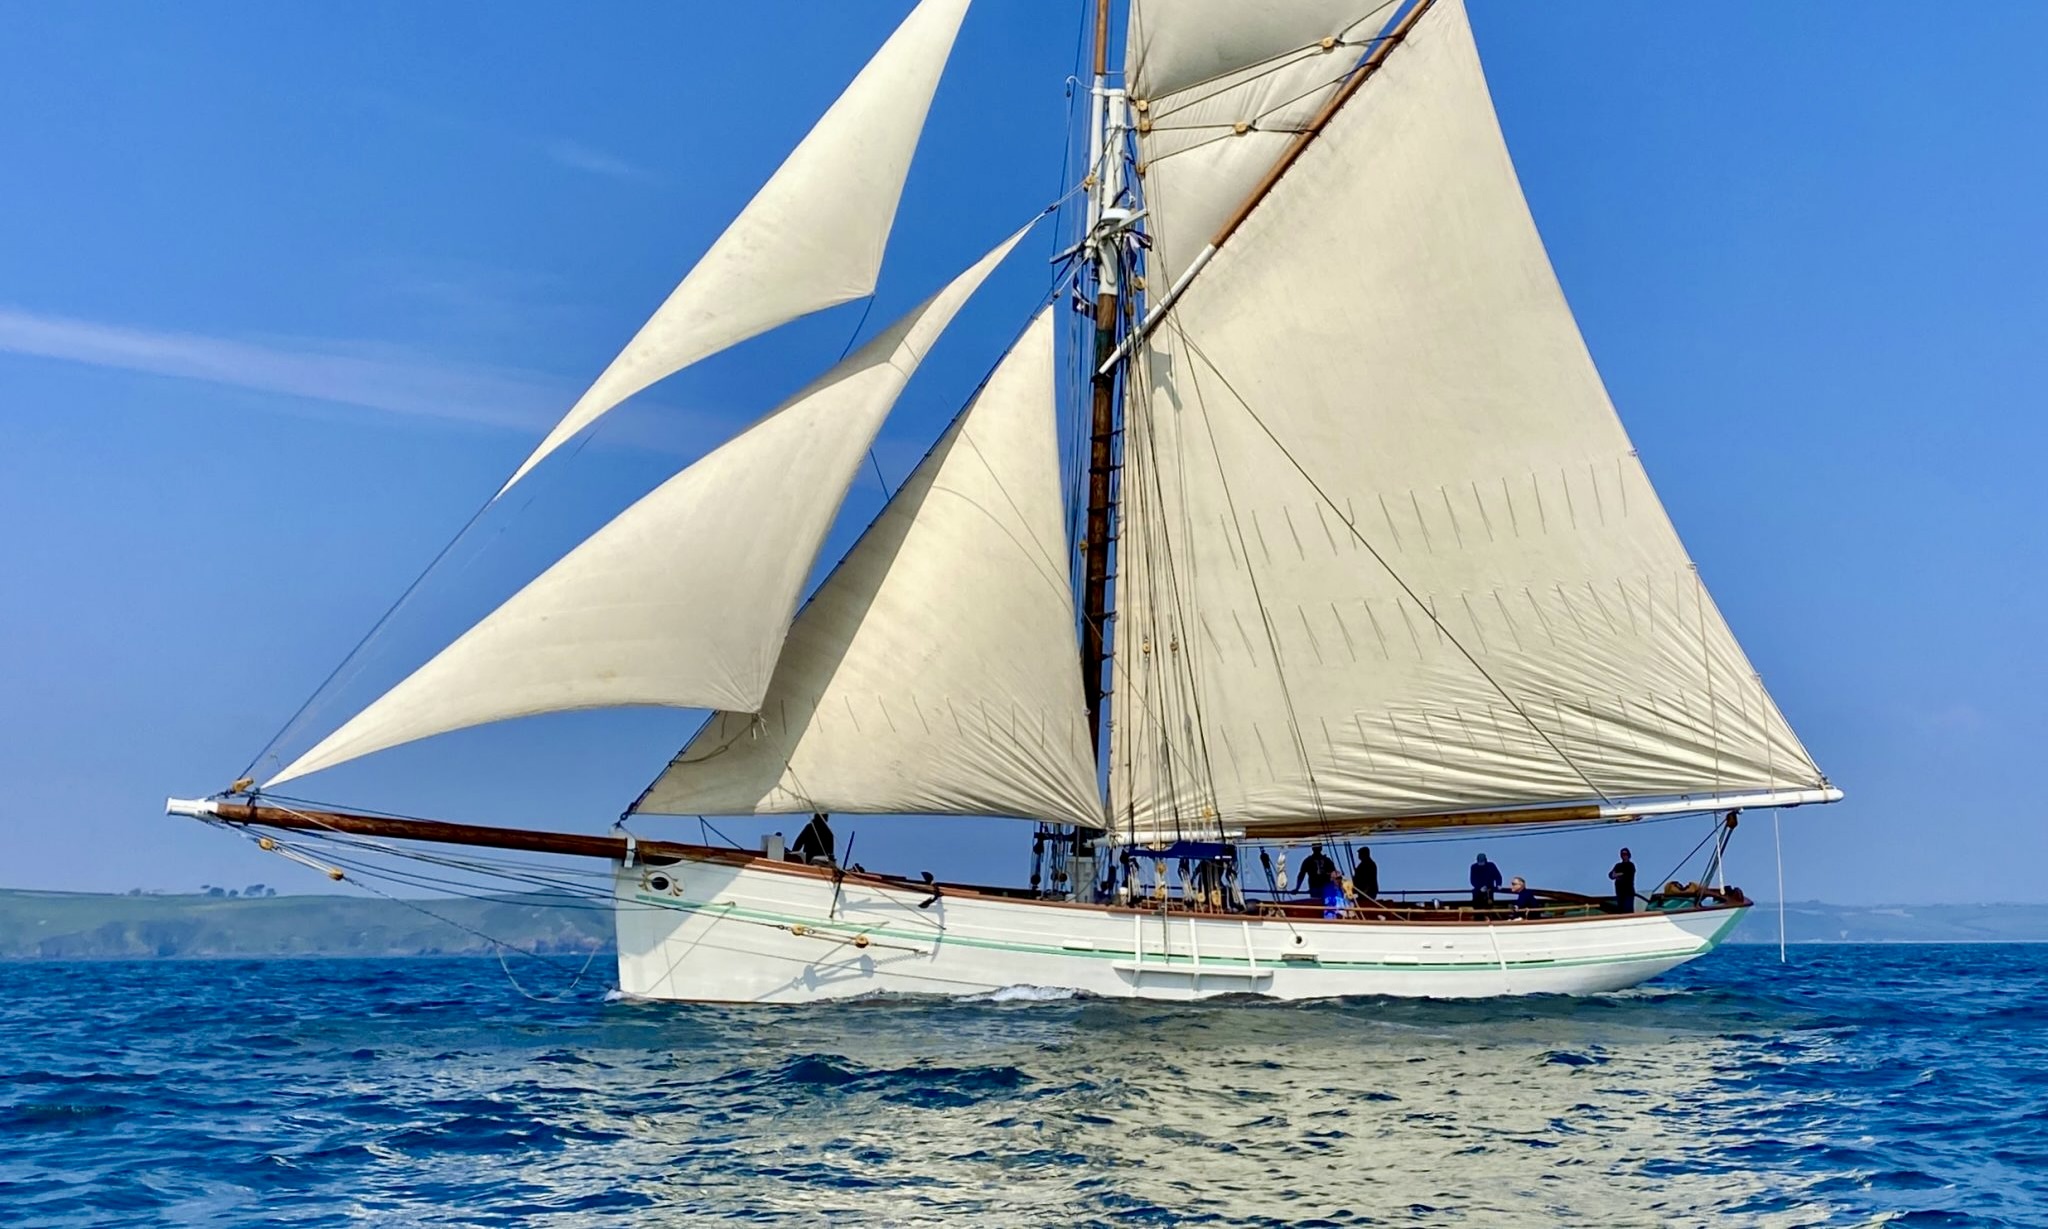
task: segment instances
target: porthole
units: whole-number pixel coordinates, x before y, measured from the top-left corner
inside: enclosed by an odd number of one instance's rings
[[[671,886],[670,880],[666,876],[656,875],[649,879],[649,887],[658,892],[667,892]]]

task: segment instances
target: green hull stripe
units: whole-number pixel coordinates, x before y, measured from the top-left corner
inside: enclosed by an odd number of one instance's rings
[[[746,909],[737,905],[687,901],[640,892],[633,897],[637,902],[677,911],[715,914],[719,917],[783,927],[799,925],[822,936],[885,938],[933,944],[935,951],[941,944],[1010,952],[1139,962],[1138,954],[1128,950],[1088,949],[1007,941],[839,922],[821,922],[811,918]],[[1257,964],[1244,958],[1202,956],[1199,968],[1239,968],[1265,973],[1286,969],[1363,970],[1448,972],[1501,972],[1501,959],[1455,963],[1272,960]],[[1690,951],[1560,959],[1505,960],[1507,970],[1578,967],[1694,958],[1712,951],[1746,912],[1747,905],[1731,909],[1729,919],[1701,944]],[[1141,961],[1146,968],[1197,968],[1197,961],[1189,955],[1145,953]]]

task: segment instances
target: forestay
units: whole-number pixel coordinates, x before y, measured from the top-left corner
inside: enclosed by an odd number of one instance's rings
[[[1020,816],[1100,826],[1101,808],[1076,659],[1073,598],[1067,580],[1054,412],[1053,327],[1049,309],[1039,315],[974,400],[798,615],[760,711],[716,713],[634,806],[635,812],[724,814],[826,811]]]
[[[1819,787],[1824,779],[1770,700],[1698,578],[1607,398],[1530,219],[1494,116],[1462,4],[1437,0],[1195,280],[1134,362],[1123,506],[1111,780],[1112,824],[1135,833],[1277,828],[1545,804]]]
[[[498,720],[553,711],[641,705],[753,710],[765,693],[798,597],[863,455],[911,374],[965,300],[1022,237],[1023,230],[776,411],[632,505],[431,660],[270,780],[269,786],[401,743]]]
[[[872,293],[912,156],[969,0],[923,0],[632,340],[500,489],[501,495],[556,449],[625,399],[696,361],[803,315]]]

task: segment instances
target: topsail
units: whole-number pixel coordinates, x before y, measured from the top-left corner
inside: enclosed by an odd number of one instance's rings
[[[1298,130],[1315,116],[1406,6],[1386,0],[1289,0],[1285,3],[1246,3],[1242,0],[1134,0],[1130,9],[1126,75],[1137,118],[1138,148],[1151,245],[1150,280],[1161,289],[1181,275],[1215,232],[1282,155]]]

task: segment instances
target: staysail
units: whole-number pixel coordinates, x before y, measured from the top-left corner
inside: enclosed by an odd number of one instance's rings
[[[913,372],[959,308],[1024,234],[1021,230],[932,297],[768,416],[632,505],[415,672],[264,784],[271,786],[372,752],[451,730],[542,712],[643,705],[752,711],[765,693],[801,590],[866,449]]]
[[[1763,688],[1699,579],[1616,416],[1551,269],[1501,138],[1462,3],[1435,0],[1203,269],[1133,358],[1120,538],[1115,716],[1109,777],[1112,825],[1131,833],[1362,828],[1377,820],[1597,801],[1819,790],[1826,782]],[[1144,179],[1158,244],[1183,253],[1207,241],[1193,186],[1175,181],[1156,203],[1157,165]],[[1140,2],[1143,20],[1243,11],[1234,5]],[[1157,25],[1136,48],[1163,46]]]
[[[680,814],[835,812],[1008,815],[1100,826],[1101,806],[1075,656],[1074,603],[1067,579],[1055,421],[1055,380],[1051,308],[1038,316],[982,389],[796,618],[760,711],[716,713],[633,807],[635,813]]]
[[[873,293],[904,183],[934,92],[970,0],[923,0],[642,328],[498,492],[500,496],[557,448],[625,399],[694,362],[798,317]]]

